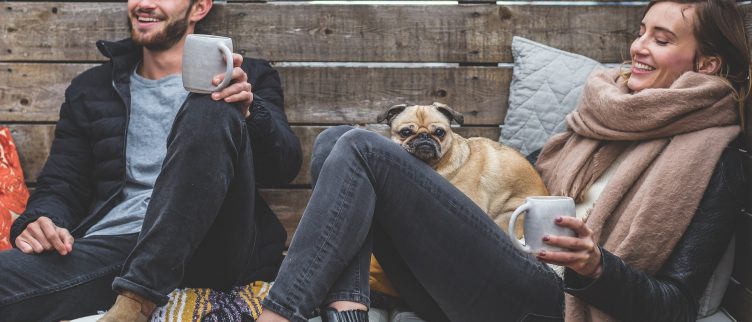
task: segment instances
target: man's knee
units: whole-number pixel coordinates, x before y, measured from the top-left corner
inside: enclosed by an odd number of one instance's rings
[[[229,133],[237,139],[244,131],[245,122],[243,116],[237,107],[223,101],[216,101],[211,99],[210,95],[198,94],[190,94],[181,110],[176,117],[173,127],[174,134],[181,133],[194,133],[187,136],[192,137],[198,134],[203,137],[209,138],[219,135],[225,135]]]
[[[245,121],[238,107],[233,104],[227,103],[223,101],[214,101],[209,94],[190,94],[186,100],[185,105],[180,113],[185,114],[178,118],[183,122],[199,123],[204,124],[214,124],[226,122],[236,124]]]

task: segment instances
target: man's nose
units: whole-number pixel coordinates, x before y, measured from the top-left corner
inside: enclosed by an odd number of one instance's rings
[[[151,9],[156,7],[156,0],[138,0],[137,3],[137,7],[140,9]]]

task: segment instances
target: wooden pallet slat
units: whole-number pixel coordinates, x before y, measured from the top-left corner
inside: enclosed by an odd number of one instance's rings
[[[315,67],[283,66],[277,68],[280,73],[286,100],[285,107],[288,120],[294,124],[319,124],[374,123],[377,113],[393,105],[407,102],[426,104],[436,101],[448,104],[464,114],[466,125],[497,125],[503,122],[507,105],[509,84],[512,76],[510,68],[486,67],[371,68],[365,67]],[[0,120],[7,122],[57,122],[60,105],[63,101],[65,89],[75,76],[97,64],[33,63],[0,63]]]
[[[282,224],[287,232],[287,239],[286,244],[288,246],[303,214],[305,207],[310,199],[311,193],[311,189],[262,189],[260,193]]]
[[[586,55],[600,61],[619,62],[625,58],[634,32],[638,27],[642,9],[634,6],[557,6],[523,5],[505,6],[484,4],[472,5],[340,5],[231,3],[214,8],[203,24],[204,32],[233,37],[236,51],[252,56],[272,58],[277,61],[476,62],[511,62],[510,46],[513,35],[525,36],[561,49]],[[0,54],[3,61],[62,60],[91,61],[103,59],[93,45],[99,39],[117,40],[128,36],[124,3],[3,2],[0,11]]]

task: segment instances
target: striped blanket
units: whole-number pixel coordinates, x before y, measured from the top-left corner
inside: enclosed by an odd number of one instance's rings
[[[164,306],[157,308],[151,317],[150,322],[177,322],[186,321],[229,322],[250,322],[255,320],[261,313],[260,301],[264,299],[273,283],[258,281],[245,286],[239,286],[230,291],[219,291],[210,289],[192,288],[177,289],[169,294],[169,302]]]

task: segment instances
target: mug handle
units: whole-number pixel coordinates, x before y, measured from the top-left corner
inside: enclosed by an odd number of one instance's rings
[[[523,252],[527,253],[531,253],[532,251],[530,247],[526,245],[523,245],[521,241],[516,238],[516,235],[514,230],[517,218],[522,212],[526,212],[529,208],[529,204],[530,203],[526,202],[519,206],[513,213],[510,219],[508,230],[508,236],[513,245],[518,249]]]
[[[225,44],[219,42],[218,47],[225,57],[226,67],[225,77],[220,84],[215,87],[212,91],[217,91],[224,88],[228,85],[231,80],[232,72],[234,67],[233,66],[232,52],[230,50]]]

